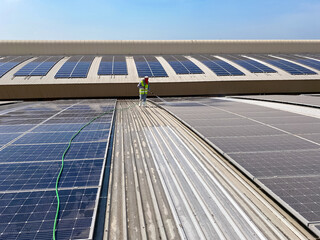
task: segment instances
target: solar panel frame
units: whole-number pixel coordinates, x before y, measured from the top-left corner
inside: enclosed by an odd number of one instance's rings
[[[203,74],[203,71],[196,65],[184,56],[182,55],[164,55],[163,58],[169,63],[176,73],[177,74]]]
[[[45,76],[54,66],[56,64],[64,57],[61,56],[40,56],[42,57],[38,57],[17,71],[14,75],[15,76]]]
[[[259,55],[255,54],[256,55],[252,55],[252,58],[258,59],[262,61],[266,62],[283,70],[291,74],[292,75],[316,75],[317,73],[313,71],[301,66],[291,62],[281,59],[268,55],[262,55],[264,54]]]
[[[147,55],[146,56],[140,55],[136,55],[134,56],[133,56],[136,66],[138,72],[138,76],[141,77],[147,76],[152,77],[168,77],[168,76],[162,65],[160,63],[156,58],[155,56]]]
[[[90,55],[88,56],[73,56],[68,59],[55,75],[55,78],[86,78],[87,76],[93,61],[95,57]]]
[[[15,67],[33,57],[29,56],[10,56],[8,57],[3,58],[5,59],[1,59],[0,63],[0,78],[2,77],[11,70]]]
[[[191,57],[193,57],[201,62],[205,65],[211,70],[218,76],[241,76],[246,75],[238,69],[226,62],[222,60],[211,55],[194,55]]]
[[[245,57],[241,55],[234,55],[228,54],[230,55],[218,55],[220,56],[234,62],[235,63],[245,68],[251,72],[254,73],[276,73],[277,71],[259,62]]]

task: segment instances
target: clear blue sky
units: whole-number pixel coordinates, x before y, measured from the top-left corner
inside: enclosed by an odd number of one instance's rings
[[[198,39],[320,39],[320,0],[224,0],[220,1],[212,0],[49,0],[0,0],[0,40],[7,40],[87,40],[167,40]]]

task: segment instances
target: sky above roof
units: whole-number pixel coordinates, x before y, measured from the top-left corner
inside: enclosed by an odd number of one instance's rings
[[[225,0],[221,1],[211,0],[49,0],[0,0],[0,40],[166,40],[203,39],[320,39],[320,0],[315,0]]]

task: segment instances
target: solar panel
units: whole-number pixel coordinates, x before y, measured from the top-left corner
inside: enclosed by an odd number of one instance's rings
[[[0,79],[3,76],[12,69],[23,62],[31,58],[30,56],[9,56],[0,60]]]
[[[59,70],[55,76],[55,78],[86,78],[89,71],[91,65],[94,59],[94,56],[73,56],[68,59],[68,60]]]
[[[283,54],[278,54],[280,55],[275,55],[292,61],[294,61],[304,65],[308,66],[317,70],[320,70],[320,61],[319,61],[312,59],[307,58],[295,55]]]
[[[320,135],[319,130],[319,119],[265,107],[231,101],[216,100],[212,98],[201,98],[193,99],[195,103],[203,104],[201,107],[186,104],[193,100],[191,98],[177,100],[168,105],[162,105],[181,119],[203,136],[231,161],[277,200],[294,215],[300,219],[308,226],[313,222],[320,222],[320,204],[319,173],[320,169],[319,156]]]
[[[62,56],[43,56],[37,58],[23,67],[18,71],[13,75],[15,76],[45,76],[52,68],[55,64],[63,58]]]
[[[134,56],[135,63],[137,68],[139,78],[140,77],[148,76],[151,77],[166,77],[168,76],[164,69],[158,60],[153,56]]]
[[[115,56],[109,55],[105,56],[103,56],[99,66],[98,75],[128,75],[126,60],[125,56],[117,55]]]
[[[56,208],[56,200],[55,191],[28,191],[26,192],[0,193],[0,213],[1,217],[0,224],[1,239],[52,239],[52,231]],[[96,197],[98,190],[97,188],[62,190],[59,193],[61,200],[61,209],[57,229],[56,239],[87,239],[91,238],[89,229],[92,226]]]
[[[178,74],[202,74],[203,72],[201,69],[188,59],[185,57],[181,55],[166,55],[162,57],[171,65],[171,66],[175,71]]]
[[[228,63],[220,59],[210,55],[195,55],[191,57],[193,57],[198,60],[204,64],[210,69],[218,76],[240,76],[245,75],[244,73],[239,70]]]
[[[64,167],[59,183],[60,209],[56,235],[57,239],[92,239],[95,220],[95,215],[98,205],[98,196],[102,183],[102,175],[107,162],[105,158],[111,125],[111,119],[115,105],[115,100],[87,100],[85,101],[64,101],[46,102],[13,111],[1,116],[10,119],[33,114],[43,118],[37,124],[22,125],[0,124],[0,142],[1,149],[0,154],[0,239],[51,239],[57,204],[55,193],[55,184],[61,165],[61,158],[68,145],[70,138],[85,124],[65,124],[70,120],[76,120],[85,110],[85,121],[99,115],[106,110],[110,111],[99,122],[95,122],[80,133],[72,144],[65,158]],[[57,118],[62,123],[53,125],[48,124],[48,118]],[[104,177],[109,178],[108,170]],[[12,140],[9,144],[2,146],[10,140]]]
[[[254,73],[276,73],[276,71],[274,69],[270,68],[269,67],[254,60],[244,57],[240,55],[221,55],[222,57],[234,62],[235,63],[245,68],[251,72]]]
[[[317,74],[317,73],[301,66],[285,60],[270,56],[271,55],[252,55],[252,57],[266,62],[283,70],[291,74],[292,75],[310,75]]]

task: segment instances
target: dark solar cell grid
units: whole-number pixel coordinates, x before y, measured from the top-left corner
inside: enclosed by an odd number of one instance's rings
[[[320,120],[316,118],[298,115],[292,116],[285,116],[285,115],[282,117],[272,117],[274,116],[266,117],[251,117],[254,119],[261,122],[272,125],[282,125],[287,124],[285,125],[298,124],[315,124],[320,123]]]
[[[223,57],[234,62],[239,65],[245,68],[251,72],[254,73],[275,73],[277,72],[273,69],[272,69],[265,65],[261,64],[261,63],[251,59],[243,57],[244,56],[238,55],[222,55],[222,57]]]
[[[41,125],[33,130],[32,132],[59,132],[74,131],[78,131],[82,126],[83,128],[83,124],[44,124],[46,125]],[[83,130],[83,131],[102,130],[109,130],[110,128],[111,123],[91,123],[90,125],[86,126]],[[0,127],[0,133],[1,131],[1,125]]]
[[[121,56],[117,55],[118,56],[107,55],[109,56],[103,56],[99,66],[98,75],[126,75],[128,74],[126,60],[125,56]]]
[[[86,78],[89,71],[91,65],[94,59],[94,56],[74,56],[69,59],[64,64],[59,70],[55,76],[55,78]]]
[[[208,127],[212,126],[213,127],[217,127],[222,126],[220,127],[229,126],[245,126],[258,125],[258,124],[252,121],[246,119],[240,118],[224,118],[200,119],[190,119],[190,120],[185,117],[180,117],[184,120],[190,125],[194,127],[204,127],[208,126]],[[239,125],[238,123],[239,121]]]
[[[0,162],[19,162],[36,161],[40,161],[61,160],[62,155],[66,148],[67,148],[68,144],[44,144],[42,145],[11,145],[7,147],[0,151]],[[107,144],[106,142],[93,142],[91,143],[76,143],[72,144],[66,156],[65,160],[76,159],[99,158],[104,158],[105,153]]]
[[[277,56],[294,61],[307,66],[311,67],[315,69],[320,70],[320,61],[315,60],[299,56],[295,55],[281,54],[283,55],[277,55]]]
[[[304,123],[296,124],[274,124],[272,125],[278,128],[294,134],[305,134],[320,133],[320,121],[319,119],[317,124],[313,123],[308,123],[302,124]]]
[[[36,125],[17,125],[19,126],[13,125],[14,126],[10,125],[0,125],[0,133],[15,133],[19,132],[21,133],[26,131],[30,129]]]
[[[0,144],[3,145],[4,145],[8,143],[17,137],[21,135],[21,133],[7,133],[5,134],[0,134]]]
[[[319,159],[320,153],[320,149],[314,149],[316,150],[296,151],[268,152],[243,153],[229,154],[228,155],[254,176],[259,178],[262,177],[290,176],[307,175],[318,175],[320,171],[320,163]]]
[[[2,115],[1,118],[19,119],[46,119],[53,116],[55,114],[34,114],[30,115],[32,114],[26,115],[28,114],[23,115],[19,114],[18,115],[13,113],[9,113],[5,115]]]
[[[31,58],[30,56],[12,56],[10,57],[9,57],[2,59],[2,61],[0,65],[0,79],[3,76],[12,69],[21,63]]]
[[[134,58],[138,73],[139,77],[149,76],[150,77],[167,77],[167,74],[164,69],[160,63],[155,57],[156,56],[134,56]]]
[[[239,70],[228,63],[220,59],[210,55],[197,55],[193,57],[200,61],[204,64],[210,69],[218,76],[238,76],[245,75],[244,73]]]
[[[38,124],[44,121],[46,119],[12,119],[12,120],[10,119],[0,118],[0,125],[13,125],[30,124]]]
[[[76,118],[78,119],[70,118],[54,118],[47,121],[46,124],[50,124],[65,123],[82,123],[83,125],[93,119],[91,118]],[[99,119],[95,120],[95,123],[110,123],[110,118],[105,118],[107,119]]]
[[[52,68],[55,64],[63,58],[62,56],[41,56],[43,57],[39,57],[34,60],[26,65],[14,74],[14,76],[45,76]]]
[[[61,161],[49,161],[51,162],[20,163],[1,164],[0,173],[0,191],[15,191],[28,190],[51,189],[55,189],[56,179],[61,167]],[[103,159],[97,159],[93,160],[87,160],[65,161],[63,170],[59,184],[59,188],[87,187],[90,186],[98,186],[100,179],[102,169]]]
[[[319,175],[314,177],[301,177],[283,178],[261,179],[259,180],[291,207],[306,219],[310,222],[315,221],[320,221],[320,179]]]
[[[64,132],[42,133],[28,133],[13,143],[16,144],[27,144],[48,143],[68,143],[73,136],[74,135],[75,135],[77,131],[73,131],[75,132]],[[109,132],[108,130],[104,131],[82,131],[74,138],[73,143],[82,142],[102,141],[106,141],[108,140]]]
[[[208,138],[209,140],[225,152],[227,153],[244,152],[252,152],[275,151],[280,151],[301,149],[316,149],[320,147],[315,144],[306,141],[298,138],[294,136],[283,134],[285,135],[273,136],[262,136],[240,137],[228,137],[215,139],[214,136]]]
[[[252,57],[266,62],[283,70],[293,75],[305,75],[303,74],[309,75],[318,74],[306,68],[291,62],[281,59],[277,58],[267,55],[255,55]]]
[[[166,55],[162,57],[169,63],[176,73],[177,74],[202,74],[203,72],[201,69],[188,59],[185,57],[181,55]]]
[[[205,127],[197,127],[197,129],[203,136],[208,137],[215,138],[224,137],[228,137],[249,136],[259,136],[274,135],[278,135],[283,134],[282,132],[266,126],[256,124],[255,126],[246,127],[242,126],[217,126],[213,125]]]
[[[37,192],[27,192],[0,194],[0,233],[1,231],[0,239],[14,239],[47,240],[52,239],[52,229],[57,205],[55,191],[41,191]],[[57,228],[57,233],[56,238],[61,240],[68,239],[89,239],[89,230],[93,220],[93,216],[97,192],[96,188],[89,189],[60,190],[59,193],[61,201],[60,213]]]
[[[300,134],[298,135],[309,140],[320,144],[320,134]]]

